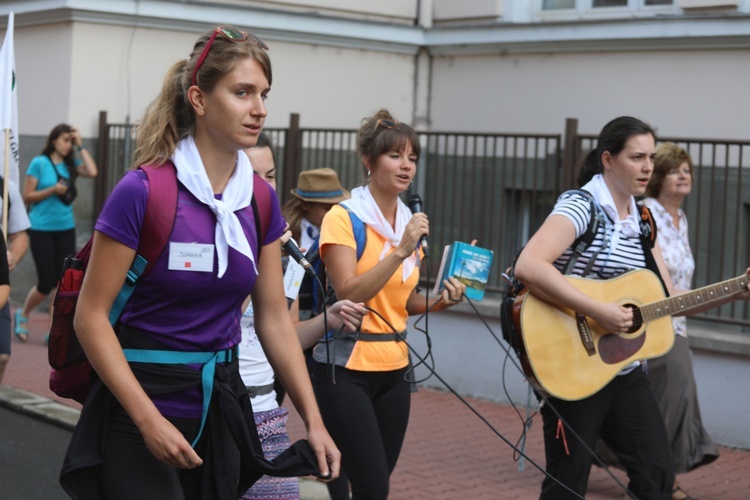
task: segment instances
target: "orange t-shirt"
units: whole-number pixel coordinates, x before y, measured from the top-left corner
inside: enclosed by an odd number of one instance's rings
[[[418,284],[420,268],[416,267],[406,281],[402,281],[403,273],[403,263],[390,278],[386,284],[366,305],[384,316],[398,332],[402,333],[406,330],[408,314],[406,308],[407,300]],[[405,342],[376,342],[358,341],[346,365],[348,369],[363,371],[390,371],[405,367],[408,363],[408,348]],[[345,208],[336,205],[328,213],[321,224],[320,243],[321,258],[325,255],[326,245],[342,245],[352,248],[356,253],[356,245],[350,217]],[[357,275],[363,274],[377,265],[387,240],[366,225],[366,246],[356,266]],[[369,313],[364,318],[360,331],[367,333],[393,333],[390,327],[375,314]],[[341,300],[347,297],[336,296]]]

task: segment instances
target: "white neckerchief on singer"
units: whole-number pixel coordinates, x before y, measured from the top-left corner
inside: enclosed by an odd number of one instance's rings
[[[253,254],[240,222],[234,212],[248,207],[251,203],[253,191],[253,172],[249,159],[242,151],[238,152],[234,171],[222,194],[221,199],[216,199],[201,158],[192,136],[192,134],[180,141],[171,159],[176,167],[178,180],[200,201],[208,206],[215,215],[217,220],[215,231],[215,243],[218,262],[218,278],[222,277],[227,270],[229,246],[250,259],[257,275],[257,270]]]
[[[625,219],[620,219],[612,195],[603,178],[602,174],[596,174],[582,189],[591,193],[613,222],[614,230],[610,244],[611,249],[616,248],[621,235],[628,237],[632,237],[640,234],[640,229],[638,216],[639,212],[634,197],[630,196],[630,204],[629,213]]]
[[[383,260],[392,248],[396,248],[399,244],[405,228],[412,216],[407,206],[399,199],[398,200],[395,222],[395,229],[390,225],[373,198],[368,185],[355,188],[351,192],[351,198],[340,204],[346,207],[361,219],[368,226],[387,240],[379,259]],[[419,258],[416,250],[412,255],[403,261],[403,272],[402,281],[405,282],[419,264]]]

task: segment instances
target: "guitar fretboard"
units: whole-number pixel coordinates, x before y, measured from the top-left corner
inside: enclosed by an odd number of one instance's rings
[[[742,276],[704,287],[659,301],[641,307],[641,312],[644,322],[648,322],[662,317],[689,311],[698,307],[718,301],[726,297],[742,292],[747,288],[748,280],[748,275],[742,275]]]

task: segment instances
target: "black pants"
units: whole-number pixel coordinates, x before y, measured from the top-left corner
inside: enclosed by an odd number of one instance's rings
[[[366,499],[379,500],[388,498],[390,476],[395,468],[405,436],[410,410],[410,385],[404,378],[407,368],[385,372],[366,372],[350,370],[337,366],[335,370],[336,384],[331,383],[329,365],[315,362],[313,369],[313,382],[317,399],[326,427],[342,454],[342,463],[351,484],[353,499]]]
[[[4,354],[11,355],[11,332],[12,330],[11,325],[10,302],[9,300],[0,310],[0,354]]]
[[[137,497],[145,499],[165,499],[184,500],[201,498],[202,473],[201,469],[178,469],[159,460],[148,450],[142,436],[132,420],[122,408],[117,405],[110,416],[110,425],[106,443],[107,459],[102,467],[101,482],[101,490],[107,500],[130,500],[135,493],[134,487],[137,483]],[[194,438],[200,425],[200,419],[186,419],[168,418],[190,441]],[[236,451],[236,460],[227,462],[236,464],[236,470],[228,473],[234,476],[238,474],[240,459],[239,451]],[[205,448],[196,450],[200,456],[205,456]]]
[[[641,369],[635,369],[629,374],[616,377],[601,390],[588,398],[577,401],[565,401],[550,397],[550,402],[592,451],[598,434],[618,457],[627,471],[629,481],[628,488],[639,499],[671,499],[674,476],[671,456],[664,423],[649,382]],[[566,427],[564,433],[559,431],[558,417],[546,403],[542,408],[547,472],[580,495],[585,495],[593,458]],[[545,478],[540,499],[564,499],[577,497],[549,478]]]
[[[46,295],[56,286],[61,276],[64,260],[67,256],[74,255],[76,240],[75,229],[61,231],[43,231],[29,230],[30,243],[32,254],[35,264],[38,278],[37,289],[41,294]]]

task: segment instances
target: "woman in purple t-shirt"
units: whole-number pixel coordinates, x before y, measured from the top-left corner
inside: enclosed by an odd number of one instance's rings
[[[265,99],[271,87],[271,67],[264,43],[251,34],[223,26],[201,36],[188,59],[171,66],[161,92],[139,125],[135,165],[174,163],[178,182],[178,203],[174,226],[165,249],[124,307],[116,335],[107,317],[136,253],[149,183],[141,171],[129,172],[112,192],[97,222],[91,258],[79,300],[75,324],[82,346],[102,382],[88,398],[67,454],[61,481],[72,496],[114,498],[139,496],[151,498],[235,498],[261,475],[338,474],[340,455],[322,423],[295,331],[288,315],[282,285],[279,238],[285,227],[274,192],[270,193],[269,207],[258,207],[258,212],[271,214],[264,242],[258,242],[251,202],[254,182],[264,182],[255,175],[243,150],[254,145],[266,119]],[[235,356],[240,337],[240,306],[251,292],[261,343],[306,424],[308,437],[272,463],[265,461],[259,447],[247,393],[239,375]],[[178,356],[186,352],[219,353],[214,379],[207,390],[202,388],[202,364],[128,363],[130,350],[155,350]],[[207,412],[202,406],[206,394],[211,394]],[[195,256],[187,267],[184,255]]]

